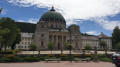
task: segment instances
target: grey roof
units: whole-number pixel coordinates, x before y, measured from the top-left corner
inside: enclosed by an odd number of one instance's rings
[[[102,33],[99,35],[98,34],[98,38],[111,38],[106,35]]]
[[[33,33],[27,33],[21,32],[21,37],[25,37],[32,38],[33,37]]]
[[[64,32],[70,32],[68,30],[64,30],[54,29],[49,29],[49,31],[53,31]]]
[[[81,36],[81,39],[84,40],[99,40],[97,36]]]

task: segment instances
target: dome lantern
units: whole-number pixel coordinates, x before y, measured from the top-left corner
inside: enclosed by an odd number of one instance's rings
[[[55,11],[54,7],[52,5],[52,9],[49,11]]]

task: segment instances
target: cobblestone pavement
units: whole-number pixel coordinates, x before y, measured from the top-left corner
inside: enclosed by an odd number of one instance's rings
[[[94,62],[79,62],[75,63],[75,62],[70,63],[69,61],[62,61],[58,63],[59,62],[54,61],[46,62],[42,61],[40,62],[26,63],[0,63],[0,67],[117,67],[113,64],[108,62],[96,62],[98,63]]]

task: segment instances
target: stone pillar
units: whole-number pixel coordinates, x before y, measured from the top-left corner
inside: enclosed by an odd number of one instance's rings
[[[54,40],[54,35],[52,35],[53,44],[54,42],[55,38]]]
[[[58,47],[58,35],[56,35],[56,43],[55,44],[57,49]]]
[[[61,41],[62,41],[61,43],[61,47],[63,50],[63,35]]]
[[[61,45],[61,55],[63,52],[63,43],[64,39],[63,41],[63,36],[60,37],[62,37],[61,42],[62,40]]]
[[[53,35],[51,35],[52,39],[53,44],[54,43],[53,39]]]

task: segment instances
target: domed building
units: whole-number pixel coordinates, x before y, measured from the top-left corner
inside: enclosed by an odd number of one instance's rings
[[[81,45],[81,40],[80,36],[81,36],[80,32],[79,28],[80,29],[78,25],[72,25],[68,27],[70,28],[66,29],[66,22],[64,18],[60,13],[55,11],[54,7],[52,7],[52,9],[44,14],[42,16],[37,24],[36,29],[34,35],[34,42],[38,45],[38,49],[43,50],[48,50],[48,44],[49,42],[53,42],[55,46],[55,48],[53,49],[58,50],[62,50],[66,49],[66,44],[67,42],[71,42],[72,48],[78,50],[80,50],[82,46]]]
[[[93,35],[84,34],[80,32],[80,29],[79,25],[71,24],[73,25],[70,25],[67,29],[66,26],[66,22],[64,18],[60,13],[55,11],[54,7],[52,7],[51,10],[42,15],[38,23],[37,21],[37,24],[23,23],[24,22],[17,23],[19,28],[21,29],[21,35],[22,41],[18,44],[16,45],[16,49],[29,50],[30,48],[31,43],[35,42],[37,45],[37,50],[49,50],[48,47],[49,42],[55,43],[54,44],[55,46],[53,50],[66,50],[66,43],[69,42],[71,43],[72,49],[73,50],[83,51],[81,50],[84,49],[86,45],[90,45],[92,48],[93,50],[94,46],[97,46],[98,49],[103,49],[103,48],[99,46],[99,41],[103,40],[104,41],[107,43],[107,47],[108,49],[112,49],[112,39],[106,35],[102,33],[101,34],[97,36]],[[26,28],[23,28],[24,27]]]

